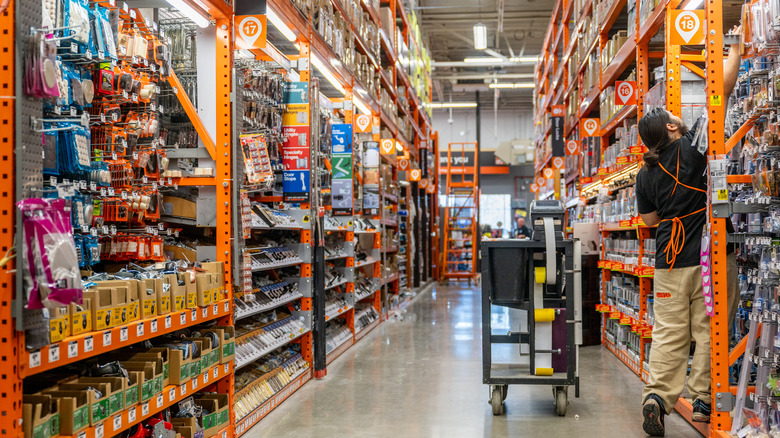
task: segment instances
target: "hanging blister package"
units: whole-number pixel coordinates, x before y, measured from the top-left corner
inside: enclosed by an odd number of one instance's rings
[[[80,272],[78,268],[78,258],[71,225],[71,218],[67,201],[59,199],[27,199],[20,201],[17,205],[22,212],[25,248],[23,250],[28,262],[25,270],[27,305],[29,309],[53,308],[67,306],[72,303],[82,304],[82,285]]]
[[[85,2],[77,0],[66,0],[67,4],[67,25],[70,29],[71,34],[74,40],[88,47],[90,40],[90,29],[88,7],[88,2]]]

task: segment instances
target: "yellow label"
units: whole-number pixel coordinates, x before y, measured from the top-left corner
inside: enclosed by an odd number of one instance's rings
[[[160,314],[168,313],[171,311],[170,306],[170,296],[160,297]]]
[[[721,106],[722,104],[722,97],[719,95],[711,95],[710,98],[710,105],[713,106]]]
[[[187,308],[194,308],[198,307],[197,304],[197,293],[190,293],[188,294],[187,295]]]
[[[150,301],[146,301],[144,302],[143,311],[143,317],[146,317],[151,316],[156,314],[156,300],[152,300]]]
[[[717,200],[722,201],[728,201],[729,197],[728,193],[728,189],[719,189],[717,193]]]
[[[68,317],[62,318],[50,319],[50,343],[58,342],[68,336],[70,331],[69,322]]]
[[[111,310],[96,310],[96,325],[95,329],[98,330],[104,329],[112,326],[115,323],[112,319],[112,314]]]
[[[137,320],[141,318],[141,311],[139,302],[135,302],[127,305],[126,308],[127,310],[125,320],[124,322],[129,322]]]
[[[178,311],[183,309],[185,304],[185,297],[183,296],[176,296],[175,298],[173,311]]]
[[[92,330],[91,324],[91,320],[87,312],[80,312],[75,314],[74,315],[72,321],[72,329],[71,331],[72,335],[77,335],[82,333],[87,332]]]
[[[213,290],[209,290],[211,289],[203,291],[203,299],[204,305],[209,305],[211,301],[211,299],[213,295]]]

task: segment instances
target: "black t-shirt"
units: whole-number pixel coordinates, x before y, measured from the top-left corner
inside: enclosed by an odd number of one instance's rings
[[[516,238],[522,237],[526,237],[531,238],[532,232],[526,225],[521,226],[518,230],[517,228],[516,235],[515,233]]]
[[[656,268],[668,269],[666,248],[671,238],[673,223],[670,219],[677,217],[681,219],[685,232],[684,244],[674,263],[675,268],[698,266],[700,262],[700,255],[702,231],[707,219],[707,210],[692,214],[706,206],[707,198],[707,178],[706,174],[707,160],[692,144],[696,129],[696,125],[661,153],[659,163],[673,175],[678,175],[679,184],[675,186],[675,180],[658,165],[650,166],[645,164],[639,172],[636,181],[637,208],[640,214],[647,214],[655,211],[662,220],[658,225],[656,236]],[[706,192],[697,191],[686,187],[681,184],[701,189]],[[679,156],[679,174],[677,174],[678,158]]]

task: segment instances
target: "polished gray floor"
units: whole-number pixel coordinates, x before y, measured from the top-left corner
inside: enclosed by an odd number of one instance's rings
[[[506,401],[506,415],[494,417],[487,402],[489,389],[481,383],[480,297],[478,288],[462,286],[439,287],[419,297],[409,306],[401,319],[384,323],[330,365],[326,379],[309,382],[247,433],[246,437],[439,437],[446,438],[473,437],[642,437],[640,411],[641,381],[607,350],[597,346],[581,349],[581,399],[572,398],[566,417],[556,417],[550,387],[511,386]],[[678,415],[667,416],[667,437],[696,437],[701,436]],[[493,317],[499,324],[505,317],[500,313]]]

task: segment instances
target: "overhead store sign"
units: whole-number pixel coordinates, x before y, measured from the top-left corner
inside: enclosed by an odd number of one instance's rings
[[[380,144],[381,148],[381,152],[384,154],[394,154],[395,148],[395,140],[393,139],[382,139]]]
[[[426,178],[422,178],[419,183],[420,187],[424,189],[427,188],[428,184],[428,179]]]
[[[539,185],[536,183],[532,183],[530,187],[532,192],[536,193],[537,192],[539,191]]]
[[[310,177],[310,155],[309,122],[309,82],[293,82],[284,84],[283,101],[285,108],[283,115],[283,183],[284,201],[289,202],[308,202],[311,184]]]
[[[357,133],[370,133],[372,130],[372,116],[362,114],[355,117],[355,125]]]
[[[465,152],[454,154],[449,155],[452,168],[453,167],[474,167],[474,158],[475,154],[474,151],[465,151]],[[445,152],[440,152],[440,161],[439,163],[441,168],[446,168],[447,166],[448,152],[444,151]]]
[[[562,157],[555,157],[552,159],[553,167],[556,169],[562,169],[564,166],[564,158]]]
[[[544,178],[549,179],[551,179],[553,176],[553,169],[551,168],[545,168],[543,172]]]
[[[591,137],[598,136],[599,130],[599,119],[593,118],[586,118],[580,120],[580,137]]]
[[[431,194],[435,193],[436,189],[436,188],[435,184],[431,183],[430,183],[426,189],[429,194]]]
[[[675,45],[698,45],[705,44],[705,33],[704,29],[705,17],[705,10],[671,10],[671,20],[673,24],[670,36],[670,44]]]
[[[236,49],[261,49],[266,47],[267,31],[266,25],[267,21],[266,15],[246,15],[242,16],[236,15],[234,19],[235,29],[236,27],[235,38]]]
[[[331,162],[332,184],[332,208],[334,215],[352,215],[353,205],[353,168],[352,163],[353,137],[351,124],[334,124],[331,128],[331,145],[332,151]]]
[[[421,179],[421,171],[418,169],[412,169],[410,172],[410,180],[413,181],[420,181]]]
[[[615,84],[615,104],[620,105],[636,105],[637,101],[636,82],[634,81],[617,81]]]
[[[410,165],[410,162],[408,158],[399,158],[398,161],[399,170],[404,171],[408,170]]]
[[[576,140],[568,140],[566,143],[566,154],[569,155],[575,155],[579,154],[579,142]]]
[[[564,105],[552,105],[552,115],[551,119],[552,127],[551,134],[552,156],[556,157],[565,156],[564,122],[564,115],[565,109]]]

